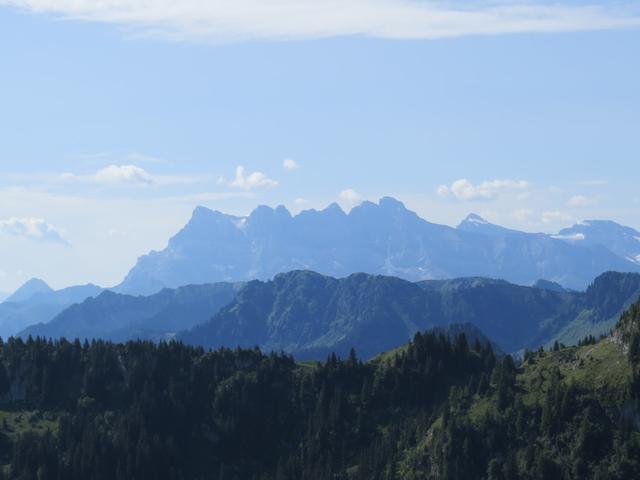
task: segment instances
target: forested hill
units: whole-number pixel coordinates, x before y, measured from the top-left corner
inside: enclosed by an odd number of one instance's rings
[[[21,337],[100,339],[120,342],[135,339],[162,340],[177,337],[186,343],[207,348],[243,346],[250,349],[257,345],[265,352],[282,350],[300,359],[324,359],[331,351],[345,357],[353,346],[364,360],[396,348],[410,340],[416,332],[457,323],[470,324],[487,336],[503,351],[512,352],[527,348],[532,349],[558,341],[569,345],[588,335],[598,336],[611,330],[622,311],[640,296],[640,274],[610,272],[599,276],[585,292],[573,292],[542,282],[536,287],[518,286],[505,281],[477,277],[415,283],[393,277],[359,274],[337,279],[309,271],[294,271],[279,275],[269,282],[252,281],[246,284],[230,284],[192,285],[147,296],[131,296],[107,291],[68,308],[49,322],[31,326],[20,333]]]
[[[359,274],[338,279],[307,271],[294,271],[278,275],[269,282],[253,281],[248,283],[229,304],[225,306],[208,321],[177,336],[187,343],[211,348],[259,345],[264,351],[281,350],[294,354],[296,358],[319,359],[334,351],[345,356],[351,347],[355,347],[363,358],[368,358],[406,343],[416,332],[453,323],[472,323],[505,351],[513,352],[559,341],[569,345],[589,334],[596,336],[611,330],[621,312],[640,296],[640,275],[609,272],[599,276],[585,292],[571,292],[521,286],[502,281],[477,277],[415,283],[393,277]]]
[[[352,351],[343,361],[331,354],[325,362],[299,364],[285,354],[264,355],[255,349],[207,351],[177,343],[133,342],[122,344],[12,339],[0,346],[0,475],[14,479],[83,479],[394,480],[630,479],[640,477],[640,458],[638,357],[637,306],[623,319],[615,336],[598,341],[587,337],[579,347],[565,348],[557,344],[550,352],[527,353],[523,365],[517,365],[510,356],[497,358],[489,344],[469,343],[463,334],[450,341],[444,334],[420,333],[406,347],[363,364]]]

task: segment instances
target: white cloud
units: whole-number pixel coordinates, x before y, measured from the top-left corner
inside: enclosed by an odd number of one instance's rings
[[[84,175],[80,175],[72,173],[64,173],[57,176],[57,181],[70,182],[86,183],[112,187],[138,187],[180,185],[187,184],[204,183],[212,179],[209,175],[188,176],[174,175],[153,175],[146,170],[135,165],[119,165],[113,164],[105,167],[92,174]]]
[[[298,205],[304,205],[308,203],[308,200],[304,198],[296,198],[294,201],[295,204]]]
[[[537,0],[472,1],[468,0],[241,0],[110,0],[0,0],[0,4],[22,8],[39,13],[53,13],[69,19],[111,23],[134,27],[144,34],[159,35],[176,40],[217,41],[260,38],[276,39],[317,38],[352,35],[402,39],[433,38],[530,32],[574,31],[635,27],[640,25],[637,5],[629,0],[609,5],[578,5],[568,0],[558,0],[553,3]]]
[[[451,193],[449,187],[448,187],[445,185],[440,185],[437,189],[436,191],[437,195],[444,198],[449,197]]]
[[[340,192],[338,198],[338,202],[342,207],[343,209],[348,210],[360,204],[365,199],[358,192],[351,188],[349,188]]]
[[[258,170],[247,175],[244,167],[239,165],[236,169],[236,174],[234,179],[231,183],[232,186],[248,190],[259,187],[273,187],[278,185],[278,182],[268,177],[263,173]]]
[[[96,183],[111,185],[151,185],[153,182],[152,176],[148,172],[141,168],[134,165],[110,165],[98,171],[93,177]]]
[[[591,206],[597,203],[596,199],[582,195],[575,195],[568,200],[567,205],[571,207],[586,207]]]
[[[362,198],[360,194],[353,189],[349,188],[344,190],[340,192],[339,197],[340,200],[343,200],[349,202],[358,202],[362,200]]]
[[[437,188],[436,193],[442,197],[452,197],[461,201],[486,200],[492,200],[503,194],[513,192],[522,192],[528,188],[528,182],[521,180],[509,180],[509,179],[485,181],[479,184],[475,185],[467,179],[460,179],[453,182],[451,186],[441,185]]]
[[[283,161],[283,167],[287,170],[294,170],[300,168],[299,164],[294,160],[292,159],[286,159],[284,160]]]
[[[45,242],[58,243],[68,245],[66,241],[54,226],[48,223],[43,219],[33,217],[21,218],[12,217],[4,221],[0,221],[0,232],[11,235],[28,238]]]
[[[95,174],[87,175],[78,175],[71,173],[64,173],[60,175],[60,180],[67,181],[86,182],[110,186],[146,186],[154,184],[153,176],[143,169],[134,165],[110,165],[99,170]]]

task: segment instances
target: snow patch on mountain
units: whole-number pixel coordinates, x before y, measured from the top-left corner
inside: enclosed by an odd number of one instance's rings
[[[474,214],[470,214],[466,219],[467,222],[485,225],[489,224],[490,223],[483,218],[478,215]]]
[[[559,234],[555,235],[551,235],[552,238],[561,240],[570,241],[580,241],[585,239],[585,235],[581,233],[574,233],[576,234],[563,235]]]
[[[237,229],[241,230],[245,229],[247,222],[247,217],[243,217],[238,219],[233,222]]]

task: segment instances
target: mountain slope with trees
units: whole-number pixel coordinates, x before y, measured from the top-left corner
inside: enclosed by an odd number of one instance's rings
[[[326,480],[429,480],[443,479],[488,480],[599,479],[624,480],[640,476],[639,388],[637,351],[640,305],[623,317],[613,336],[598,341],[589,336],[577,347],[554,346],[553,351],[528,353],[520,366],[509,356],[497,358],[490,345],[468,341],[463,334],[450,341],[443,333],[418,333],[405,348],[363,364],[352,350],[343,361],[331,354],[325,362],[299,364],[284,354],[265,355],[256,350],[221,350],[211,352],[177,343],[133,342],[122,344],[12,339],[0,345],[0,477],[22,479],[153,479]]]
[[[518,286],[504,281],[479,278],[472,278],[414,283],[392,277],[356,274],[339,280],[308,271],[297,271],[279,275],[269,282],[252,281],[231,302],[205,323],[177,336],[185,342],[210,348],[243,346],[248,348],[258,345],[265,351],[286,351],[300,358],[321,359],[333,351],[344,356],[354,346],[364,358],[370,358],[384,351],[393,349],[409,340],[416,332],[453,323],[472,323],[505,351],[511,352],[553,343],[556,339],[570,345],[586,335],[599,335],[610,330],[619,314],[640,295],[640,275],[608,273],[596,279],[586,292],[570,292]]]
[[[286,351],[301,359],[322,359],[332,352],[345,356],[353,346],[365,360],[406,343],[416,332],[452,324],[470,324],[491,338],[502,351],[511,352],[552,345],[555,340],[571,346],[587,335],[599,336],[611,330],[621,312],[640,296],[640,274],[607,273],[597,278],[585,292],[568,291],[543,283],[541,287],[525,287],[487,278],[466,278],[450,280],[433,280],[414,283],[392,277],[357,274],[339,279],[308,271],[295,271],[276,276],[273,281],[230,284],[197,285],[165,290],[150,296],[131,296],[108,291],[66,309],[50,322],[32,326],[19,333],[23,337],[99,339],[117,341],[136,339],[162,340],[177,337],[189,344],[211,347],[259,347],[265,351]]]

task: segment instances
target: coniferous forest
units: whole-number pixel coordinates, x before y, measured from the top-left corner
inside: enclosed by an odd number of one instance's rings
[[[283,353],[266,355],[256,349],[207,351],[177,343],[130,342],[125,344],[10,339],[0,345],[0,450],[1,476],[13,479],[192,479],[237,480],[544,479],[628,479],[640,477],[640,442],[638,406],[640,397],[639,310],[637,305],[624,315],[613,335],[597,342],[592,337],[577,347],[556,346],[550,351],[527,352],[522,363],[495,353],[489,344],[468,343],[463,333],[451,340],[441,333],[418,333],[410,344],[363,364],[353,351],[345,360],[332,355],[325,361],[299,363]]]

